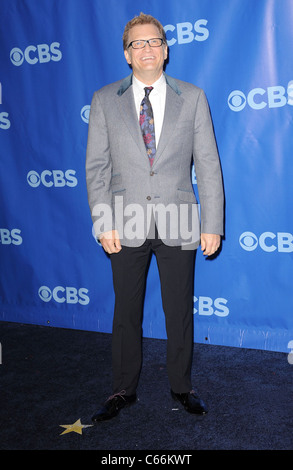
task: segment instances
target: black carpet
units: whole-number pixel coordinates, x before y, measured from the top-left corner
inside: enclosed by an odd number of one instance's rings
[[[7,450],[83,450],[124,451],[146,450],[151,451],[182,451],[186,454],[196,450],[293,450],[293,402],[292,398],[293,366],[289,364],[287,354],[274,352],[198,344],[194,346],[193,376],[194,386],[209,407],[209,413],[203,417],[189,414],[171,398],[165,364],[166,340],[144,339],[143,344],[144,360],[138,392],[139,401],[134,405],[121,411],[117,418],[94,427],[85,427],[81,431],[62,434],[66,429],[60,425],[71,425],[79,419],[82,425],[91,425],[91,416],[111,392],[111,335],[93,332],[0,322],[0,342],[2,346],[1,377],[0,448]],[[103,452],[107,457],[110,452]]]

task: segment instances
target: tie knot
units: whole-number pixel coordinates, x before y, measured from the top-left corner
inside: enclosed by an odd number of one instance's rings
[[[147,96],[148,97],[150,93],[153,89],[153,87],[146,87],[144,88],[145,92],[145,96]]]

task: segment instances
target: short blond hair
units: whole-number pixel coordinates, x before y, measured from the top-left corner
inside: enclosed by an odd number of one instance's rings
[[[128,46],[128,38],[130,29],[137,25],[152,24],[157,27],[161,36],[164,41],[165,42],[166,42],[166,38],[165,31],[162,25],[157,19],[150,15],[142,13],[139,14],[141,15],[135,17],[126,24],[123,35],[123,49],[126,50]]]

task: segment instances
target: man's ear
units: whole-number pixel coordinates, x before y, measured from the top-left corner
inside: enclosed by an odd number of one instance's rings
[[[168,46],[166,45],[162,46],[164,47],[164,54],[163,52],[164,59],[165,61],[168,57]]]
[[[124,54],[127,62],[130,66],[131,64],[131,54],[127,51],[129,50],[124,50]]]

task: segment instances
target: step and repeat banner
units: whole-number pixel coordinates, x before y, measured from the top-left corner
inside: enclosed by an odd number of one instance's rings
[[[103,0],[0,0],[0,177],[1,211],[0,225],[1,293],[0,320],[111,333],[114,301],[110,262],[93,235],[85,181],[85,160],[90,104],[94,90],[128,75],[130,71],[123,54],[122,33],[127,21],[142,11],[158,18],[164,26],[168,40],[169,56],[166,72],[171,76],[191,82],[205,90],[210,107],[222,165],[225,190],[225,236],[219,256],[206,260],[199,249],[196,257],[194,298],[194,341],[202,343],[288,352],[293,339],[293,297],[292,293],[293,265],[293,153],[293,55],[291,51],[293,40],[293,0],[287,0]],[[166,338],[156,260],[152,258],[147,285],[143,329],[144,337]],[[196,193],[196,173],[192,171],[192,181]]]

